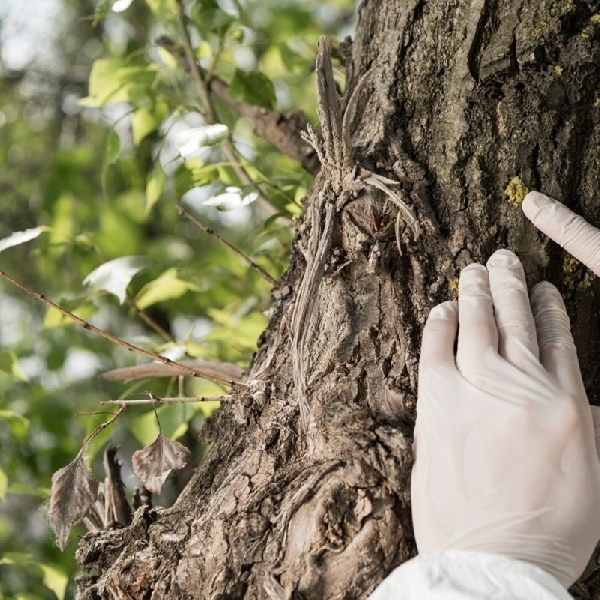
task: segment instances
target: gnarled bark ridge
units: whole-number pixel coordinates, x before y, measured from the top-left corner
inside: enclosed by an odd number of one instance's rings
[[[507,246],[521,257],[531,286],[545,277],[560,287],[569,310],[587,391],[593,404],[600,401],[599,283],[536,230],[504,193],[510,182],[546,192],[599,226],[600,58],[600,9],[597,1],[554,0],[363,0],[348,73],[345,98],[353,173],[340,185],[345,201],[332,207],[332,174],[324,167],[305,203],[305,216],[299,220],[290,264],[282,284],[292,292],[280,295],[247,379],[248,385],[208,423],[204,434],[215,441],[212,451],[172,509],[153,511],[138,509],[129,528],[85,536],[77,553],[82,568],[96,573],[78,580],[79,598],[333,599],[365,598],[392,569],[416,553],[410,522],[409,483],[420,333],[430,307],[455,295],[456,276],[467,263],[485,261],[494,250]],[[367,171],[400,184],[385,183],[417,215],[422,231],[415,241],[413,227],[395,225],[400,206],[383,189],[365,183]],[[578,599],[596,597],[600,589],[594,559],[572,591]],[[310,288],[311,307],[298,318],[298,305],[316,272],[318,286]]]

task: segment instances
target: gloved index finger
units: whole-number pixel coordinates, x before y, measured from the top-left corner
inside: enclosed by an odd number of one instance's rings
[[[588,223],[580,216],[573,212],[561,203],[537,191],[528,193],[522,204],[523,211],[535,226],[593,271],[596,275],[600,276],[600,231]]]

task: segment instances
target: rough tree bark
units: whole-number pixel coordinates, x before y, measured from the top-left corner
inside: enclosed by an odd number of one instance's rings
[[[354,170],[335,192],[335,175],[323,166],[299,220],[290,265],[274,302],[275,309],[248,374],[248,388],[237,390],[205,428],[204,435],[216,444],[176,504],[168,510],[138,510],[130,527],[84,537],[77,556],[82,568],[95,574],[78,578],[79,598],[251,598],[275,600],[293,598],[365,598],[390,571],[415,554],[409,503],[412,428],[415,415],[418,355],[422,327],[431,306],[453,296],[459,270],[473,261],[484,262],[496,248],[509,247],[521,257],[531,286],[545,277],[557,285],[566,299],[590,402],[600,404],[599,283],[536,230],[503,192],[515,178],[560,200],[600,226],[599,180],[600,104],[600,2],[583,0],[364,0],[349,60],[343,109],[358,86],[348,117]],[[386,184],[411,206],[423,227],[416,242],[410,225],[399,229],[399,253],[394,226],[399,208],[383,191],[366,183],[362,168],[402,184]],[[600,590],[600,570],[594,558],[583,577],[571,590],[577,598],[595,598]],[[351,198],[344,185],[359,191]]]

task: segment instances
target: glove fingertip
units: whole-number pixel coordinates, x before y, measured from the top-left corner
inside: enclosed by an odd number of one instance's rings
[[[454,355],[453,351],[458,327],[458,306],[456,302],[451,301],[447,301],[434,307],[430,313],[423,332],[423,336],[421,348],[421,366],[428,366],[442,362],[450,362],[454,363]]]
[[[525,197],[521,206],[524,213],[531,221],[535,223],[536,218],[542,209],[555,203],[553,199],[537,191],[530,191]]]
[[[558,307],[566,313],[566,308],[562,297],[558,289],[551,283],[547,281],[539,281],[532,289],[530,293],[530,297],[532,305],[532,309],[535,311],[538,307],[550,304]]]
[[[431,310],[427,320],[436,320],[440,319],[443,320],[456,321],[458,318],[458,306],[457,302],[453,301],[446,301],[436,306]]]

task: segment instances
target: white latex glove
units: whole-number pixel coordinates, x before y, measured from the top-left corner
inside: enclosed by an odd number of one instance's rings
[[[522,204],[522,208],[525,214],[533,223],[537,227],[589,268],[600,277],[600,231],[586,222],[583,218],[577,215],[561,203],[539,192],[535,191],[528,193]]]
[[[564,303],[557,289],[545,281],[532,289],[530,302],[521,263],[511,251],[497,250],[485,266],[472,263],[461,272],[458,304],[448,301],[432,309],[423,334],[419,374],[419,387],[415,436],[415,463],[412,474],[412,512],[418,552],[427,553],[455,549],[501,554],[537,565],[551,574],[566,588],[582,573],[600,536],[600,465],[591,410],[586,397]],[[458,345],[453,352],[458,329]]]

